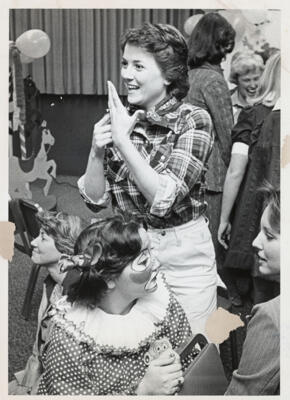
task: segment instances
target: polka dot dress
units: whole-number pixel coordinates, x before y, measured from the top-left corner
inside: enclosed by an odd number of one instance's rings
[[[190,326],[183,310],[175,298],[171,295],[165,319],[159,323],[155,334],[143,341],[137,349],[115,348],[108,346],[100,346],[91,340],[82,340],[67,329],[65,324],[56,323],[52,330],[50,337],[43,354],[44,373],[41,379],[37,394],[42,395],[96,395],[133,394],[140,380],[144,376],[147,367],[144,361],[144,355],[148,350],[151,343],[160,338],[167,337],[174,348],[188,341],[191,334]]]

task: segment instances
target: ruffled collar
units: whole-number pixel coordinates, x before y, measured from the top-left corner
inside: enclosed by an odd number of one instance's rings
[[[54,315],[53,319],[56,324],[62,327],[78,341],[83,341],[93,346],[100,351],[106,351],[119,353],[121,351],[137,351],[140,347],[155,339],[157,335],[168,321],[170,302],[172,295],[168,288],[162,273],[159,273],[157,278],[158,286],[156,291],[137,301],[127,315],[118,315],[108,314],[99,308],[91,309],[68,303],[65,296],[60,299],[56,304],[52,313]]]
[[[173,96],[166,96],[166,97],[155,106],[154,106],[144,113],[143,117],[137,123],[135,127],[134,131],[138,131],[138,127],[143,127],[149,124],[156,125],[168,128],[174,131],[175,129],[177,119],[179,115],[177,111],[182,103]],[[129,104],[128,110],[131,115],[140,108]]]

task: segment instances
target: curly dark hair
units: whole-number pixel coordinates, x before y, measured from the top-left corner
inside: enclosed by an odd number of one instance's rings
[[[77,279],[73,278],[70,285],[66,283],[66,290],[68,297],[68,301],[84,305],[90,308],[95,308],[108,289],[106,282],[119,276],[128,264],[134,260],[138,255],[142,247],[142,241],[139,234],[139,229],[146,226],[138,219],[131,214],[127,213],[118,213],[109,218],[100,219],[82,231],[77,240],[75,246],[74,253],[86,255],[89,261],[84,265],[78,268],[79,271]],[[67,273],[66,282],[70,281],[69,273],[75,274],[74,268],[72,271]],[[95,263],[94,259],[95,255],[101,250],[101,254]]]
[[[212,64],[219,64],[227,53],[229,53],[233,50],[235,42],[235,31],[231,24],[223,17],[219,13],[211,12],[204,15],[198,22],[191,34],[188,44],[189,53],[188,64],[191,69],[201,66],[204,62],[208,62]]]
[[[121,40],[121,48],[123,52],[127,43],[144,49],[153,55],[164,76],[171,84],[167,87],[167,92],[180,100],[185,97],[189,89],[187,61],[188,55],[188,50],[186,42],[181,33],[174,27],[168,24],[156,24],[146,23],[140,28],[129,29],[123,36]]]

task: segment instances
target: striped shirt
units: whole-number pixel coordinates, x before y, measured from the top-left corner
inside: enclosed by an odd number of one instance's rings
[[[107,206],[110,199],[114,208],[129,211],[144,219],[149,226],[162,229],[180,225],[197,218],[205,212],[206,204],[204,199],[206,164],[213,145],[212,123],[209,114],[200,108],[180,102],[175,97],[169,97],[148,111],[144,120],[137,123],[130,137],[132,142],[140,154],[159,175],[159,185],[152,204],[149,203],[137,187],[129,170],[117,148],[113,146],[106,148],[105,159],[106,193],[99,203],[93,202],[86,194],[84,188],[84,176],[79,179],[79,187],[81,194],[89,208],[94,211],[99,211],[101,207]]]

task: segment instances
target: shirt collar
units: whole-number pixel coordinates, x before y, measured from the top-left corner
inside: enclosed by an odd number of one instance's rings
[[[249,104],[245,102],[241,101],[240,97],[238,96],[238,92],[237,88],[235,88],[231,95],[231,97],[232,105],[240,108],[244,108],[248,106],[249,106]]]
[[[178,116],[177,110],[182,103],[173,96],[166,96],[163,100],[156,105],[149,109],[139,121],[137,122],[135,131],[141,133],[145,136],[144,131],[148,125],[156,125],[160,126],[165,127],[174,131],[176,123]],[[138,108],[134,106],[129,105],[128,109],[130,114],[134,113]],[[139,130],[140,127],[144,129]]]

